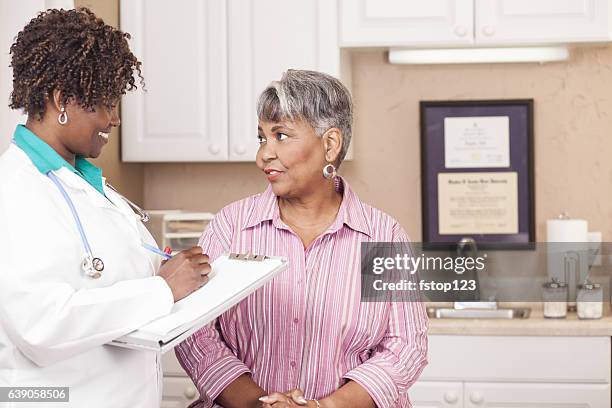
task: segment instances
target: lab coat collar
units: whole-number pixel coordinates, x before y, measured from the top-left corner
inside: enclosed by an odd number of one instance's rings
[[[57,171],[62,168],[66,168],[86,181],[100,193],[104,195],[102,174],[102,170],[92,164],[83,157],[77,156],[75,164],[76,168],[74,167],[64,159],[52,148],[24,125],[18,125],[14,133],[14,138],[15,144],[25,152],[36,167],[41,173],[46,174],[50,171]]]
[[[95,191],[80,177],[63,166],[62,168],[53,172],[61,181],[64,186],[74,191],[78,191],[82,194],[86,194],[94,205],[118,212],[122,213],[128,220],[130,225],[137,230],[137,217],[129,207],[127,207],[120,196],[106,187],[105,178],[100,178],[104,186],[104,196]]]

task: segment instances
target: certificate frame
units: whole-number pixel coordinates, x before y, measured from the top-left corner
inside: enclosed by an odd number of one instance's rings
[[[462,238],[473,238],[479,248],[510,249],[533,249],[535,245],[535,205],[533,119],[533,99],[510,99],[506,100],[430,101],[420,101],[422,224],[423,244],[432,249],[454,249]],[[485,197],[503,203],[493,210],[512,220],[499,230],[487,230],[474,227],[472,231],[468,220],[464,229],[453,230],[447,225],[458,225],[462,222],[448,223],[448,214],[462,214],[463,209],[449,213],[448,209],[458,201],[471,204],[469,194],[462,197],[456,188],[451,194],[445,185],[439,188],[438,179],[452,178],[452,173],[469,174],[468,181],[482,173],[497,174],[500,179],[509,178],[511,186],[509,195]],[[467,130],[457,138],[456,123],[464,120],[459,118],[473,119],[475,128],[481,123],[494,123],[492,134],[503,136],[487,137],[486,125],[478,137],[484,134],[484,145],[488,139],[494,141],[486,148],[493,151],[494,160],[481,163],[478,158],[471,162],[461,143],[471,137]],[[473,157],[489,156],[488,150],[477,151],[481,147],[468,147],[475,150]],[[447,140],[461,140],[456,143],[457,148],[445,146]],[[454,132],[450,139],[445,135],[446,127]],[[442,217],[440,213],[441,205],[440,196],[444,197]],[[464,146],[480,146],[471,143]],[[481,225],[475,221],[472,226]],[[473,221],[478,219],[474,214]],[[464,157],[468,159],[461,162]]]

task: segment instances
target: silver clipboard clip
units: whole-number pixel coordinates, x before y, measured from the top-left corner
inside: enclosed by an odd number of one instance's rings
[[[228,257],[228,258],[233,260],[250,261],[255,261],[260,262],[266,259],[266,255],[259,255],[247,253],[230,253]]]

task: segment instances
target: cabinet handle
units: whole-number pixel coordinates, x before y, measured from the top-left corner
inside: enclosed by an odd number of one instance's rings
[[[482,28],[482,32],[485,36],[490,37],[494,35],[495,34],[495,30],[494,27],[490,26],[485,26]]]
[[[192,399],[196,397],[196,390],[195,388],[190,386],[191,387],[187,387],[184,392],[185,397],[189,399]]]
[[[215,155],[219,153],[220,152],[220,148],[219,145],[215,144],[211,144],[210,146],[209,144],[209,150],[211,154]]]
[[[235,145],[234,149],[235,153],[239,155],[243,155],[246,151],[246,147],[242,144],[237,144],[239,145]]]
[[[453,391],[449,391],[444,394],[444,398],[445,402],[450,403],[448,404],[453,404],[457,402],[459,398],[458,397],[457,393]]]
[[[454,31],[457,37],[465,37],[467,33],[467,29],[465,26],[461,25],[457,26],[456,26]]]
[[[470,395],[470,401],[475,404],[480,404],[484,401],[484,397],[482,393],[478,392],[472,392]]]

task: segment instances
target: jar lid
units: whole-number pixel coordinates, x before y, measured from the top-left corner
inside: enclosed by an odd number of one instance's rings
[[[598,283],[593,283],[587,280],[583,283],[579,285],[578,284],[578,289],[589,290],[596,290],[601,288],[601,285]]]
[[[560,288],[565,288],[568,286],[567,283],[559,281],[557,278],[552,278],[551,280],[544,283],[543,286],[545,288],[555,289]]]

